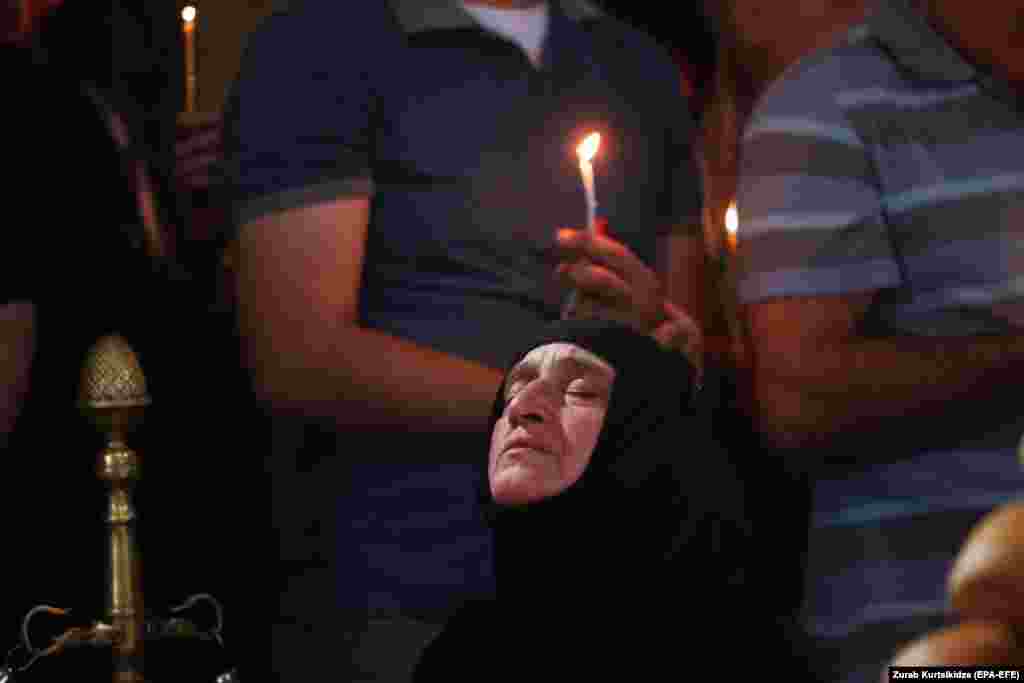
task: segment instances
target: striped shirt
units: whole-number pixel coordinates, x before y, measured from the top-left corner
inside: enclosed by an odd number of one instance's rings
[[[877,291],[877,306],[861,326],[867,336],[960,336],[1017,333],[1024,327],[1024,122],[1008,87],[967,63],[903,0],[884,2],[839,45],[812,54],[792,66],[763,95],[744,134],[737,201],[740,211],[739,295],[747,303],[788,296],[825,296]],[[1024,420],[976,444],[953,444],[947,449],[894,453],[891,462],[815,481],[804,615],[811,631],[848,652],[858,652],[850,643],[867,643],[857,656],[865,671],[844,670],[846,680],[878,680],[879,663],[867,651],[882,656],[913,635],[912,620],[943,619],[945,577],[966,531],[984,512],[1024,491],[1024,477],[1014,455]]]

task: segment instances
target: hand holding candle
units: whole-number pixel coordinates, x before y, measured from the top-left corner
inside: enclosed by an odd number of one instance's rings
[[[572,289],[562,309],[562,318],[594,317],[618,321],[646,334],[650,334],[664,346],[676,349],[686,354],[698,369],[702,367],[703,341],[699,325],[684,311],[667,300],[660,276],[626,245],[605,233],[603,220],[599,222],[596,216],[597,204],[592,161],[602,143],[600,133],[590,133],[576,149],[586,201],[587,215],[585,230],[573,229],[558,230],[556,241],[561,261],[555,272],[563,282]]]

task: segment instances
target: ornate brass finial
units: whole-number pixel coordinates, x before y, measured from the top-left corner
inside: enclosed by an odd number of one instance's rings
[[[99,339],[88,352],[82,371],[79,394],[81,409],[104,434],[110,442],[123,442],[127,435],[141,420],[144,409],[152,402],[147,392],[146,379],[136,354],[124,338],[119,335],[108,335]]]
[[[115,407],[132,407],[149,405],[150,401],[147,391],[145,376],[135,353],[129,344],[119,335],[108,335],[99,339],[89,351],[83,369],[80,388],[80,399],[89,408],[99,409]]]

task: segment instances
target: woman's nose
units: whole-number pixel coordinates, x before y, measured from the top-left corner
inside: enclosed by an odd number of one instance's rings
[[[527,423],[541,423],[549,421],[552,417],[553,407],[552,409],[551,387],[541,380],[535,380],[525,386],[511,401],[509,407],[509,420],[512,425]]]

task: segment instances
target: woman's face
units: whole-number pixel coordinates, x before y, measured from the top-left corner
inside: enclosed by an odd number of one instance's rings
[[[489,479],[492,496],[498,504],[526,504],[556,495],[575,483],[588,465],[603,425],[616,371],[598,356],[578,346],[567,343],[552,343],[532,349],[510,372],[505,383],[505,409],[493,428],[489,457]]]

